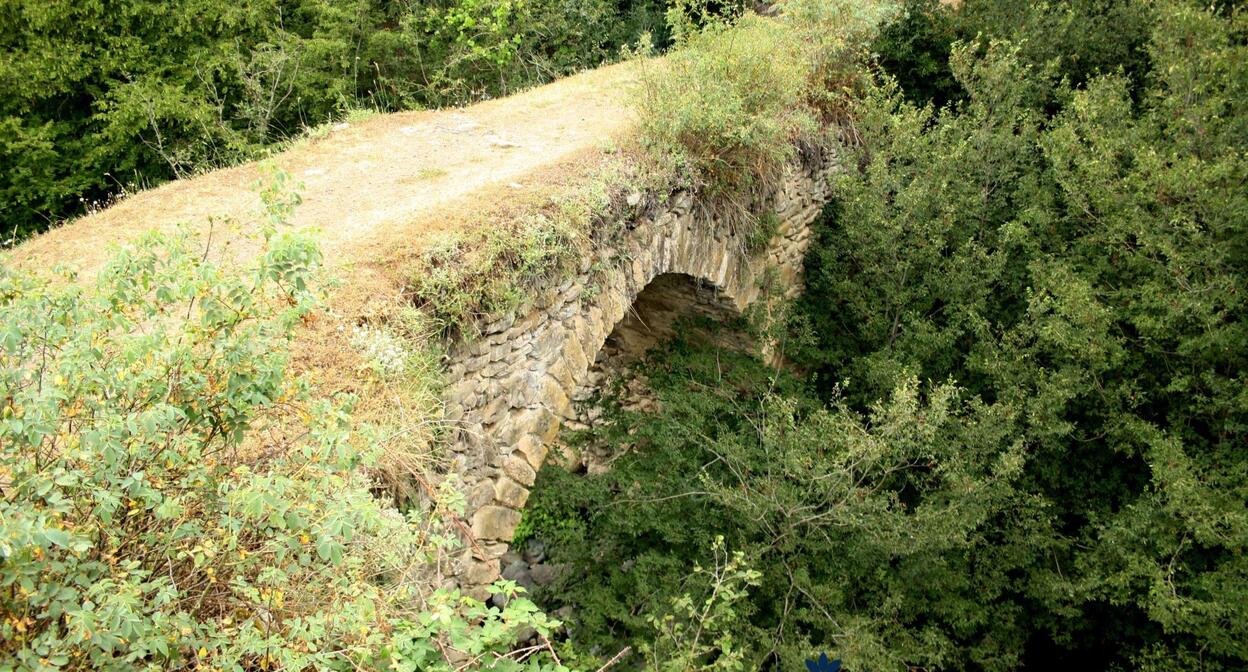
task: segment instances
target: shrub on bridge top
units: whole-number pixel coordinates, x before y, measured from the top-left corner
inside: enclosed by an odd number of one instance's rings
[[[437,519],[403,514],[375,497],[363,470],[378,453],[367,432],[354,432],[347,398],[318,398],[308,381],[291,373],[286,341],[317,304],[319,251],[313,241],[299,234],[277,234],[269,224],[262,254],[243,270],[206,262],[204,251],[189,235],[144,237],[136,247],[118,253],[93,289],[0,270],[0,669],[285,669],[449,669],[448,656],[503,670],[533,651],[510,651],[517,629],[526,623],[546,633],[552,625],[525,600],[512,600],[503,612],[451,593],[423,590],[416,569],[454,541]]]
[[[798,1],[786,3],[784,15],[778,20],[747,13],[735,21],[711,20],[699,31],[677,31],[682,40],[681,47],[644,73],[637,102],[643,143],[660,163],[678,165],[702,194],[732,218],[744,217],[752,195],[774,183],[784,162],[794,156],[799,142],[822,143],[826,124],[836,121],[836,101],[859,69],[858,52],[884,15],[884,4]]]
[[[688,37],[684,47],[646,73],[638,103],[645,143],[660,156],[670,157],[690,170],[696,183],[708,196],[727,197],[774,178],[779,167],[792,153],[794,140],[814,135],[815,121],[804,105],[805,73],[787,28],[778,22],[749,14],[731,27],[716,23]]]

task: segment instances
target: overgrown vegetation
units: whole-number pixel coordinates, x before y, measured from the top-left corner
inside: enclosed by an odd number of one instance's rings
[[[146,237],[134,247],[119,251],[92,288],[0,270],[0,568],[0,668],[30,670],[241,669],[455,669],[466,663],[489,669],[554,665],[535,648],[513,648],[523,627],[549,633],[554,624],[504,583],[496,589],[514,597],[502,610],[427,585],[427,570],[458,542],[449,522],[463,505],[450,480],[425,511],[402,513],[374,495],[365,471],[375,463],[385,438],[351,420],[352,398],[323,396],[305,377],[291,373],[287,346],[295,327],[318,309],[322,283],[316,244],[303,234],[277,231],[293,202],[277,185],[263,192],[270,207],[262,254],[246,269],[209,263],[202,243],[187,235]],[[404,355],[393,347],[369,355],[383,368]]]
[[[530,500],[533,534],[550,544],[551,561],[568,564],[563,584],[540,596],[548,608],[573,604],[571,648],[590,657],[674,635],[660,627],[716,593],[692,568],[709,562],[718,536],[759,576],[731,588],[748,592],[722,608],[700,642],[718,642],[673,666],[633,659],[645,669],[794,669],[824,649],[854,670],[1044,668],[1233,670],[1247,663],[1248,450],[1248,327],[1244,302],[1248,272],[1247,110],[1248,18],[1233,5],[1121,0],[1110,2],[997,3],[968,0],[957,10],[919,1],[875,43],[884,69],[849,109],[861,146],[853,158],[861,169],[841,177],[807,263],[807,293],[793,308],[785,343],[799,373],[769,370],[749,358],[681,342],[653,355],[643,368],[661,411],[616,414],[587,439],[622,452],[609,473],[587,477],[547,468]]]
[[[448,232],[422,250],[409,265],[407,287],[417,308],[430,320],[435,330],[442,335],[472,338],[482,320],[512,311],[529,299],[532,288],[555,276],[571,272],[589,248],[589,228],[615,209],[627,207],[622,198],[612,198],[611,185],[617,173],[607,169],[588,184],[569,187],[535,205],[526,204],[505,213],[489,213],[490,225],[475,222],[461,230]]]
[[[888,4],[802,1],[786,3],[783,16],[778,20],[748,13],[735,20],[710,20],[698,31],[679,31],[678,48],[643,74],[638,107],[642,145],[653,163],[674,165],[705,206],[730,221],[747,217],[754,200],[774,187],[781,167],[795,157],[801,146],[824,146],[843,96],[860,82],[863,51],[872,32],[887,13]]]
[[[770,182],[779,166],[795,152],[795,142],[812,137],[818,130],[803,98],[809,82],[806,62],[790,25],[751,14],[733,23],[715,23],[686,37],[680,48],[644,76],[639,106],[643,144],[685,166],[711,198],[739,194],[747,198],[753,185]]]

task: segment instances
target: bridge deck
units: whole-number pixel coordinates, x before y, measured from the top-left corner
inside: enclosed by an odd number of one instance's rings
[[[327,137],[300,142],[275,157],[275,163],[302,183],[303,204],[295,211],[293,224],[320,227],[322,248],[331,263],[370,261],[398,242],[410,250],[424,235],[471,221],[473,212],[487,210],[491,204],[539,188],[553,170],[565,175],[590,162],[607,141],[631,127],[633,117],[625,101],[639,65],[624,63],[590,71],[506,98],[489,101],[465,108],[380,115],[352,125],[338,124]],[[67,262],[89,276],[104,262],[111,244],[122,243],[149,229],[169,229],[183,222],[203,228],[210,216],[231,217],[242,223],[253,221],[260,202],[250,187],[259,175],[255,162],[174,182],[128,197],[112,207],[45,233],[5,255],[4,261],[33,268],[46,268]],[[214,231],[215,249],[224,250],[227,233]],[[247,253],[246,244],[227,247],[234,256]]]

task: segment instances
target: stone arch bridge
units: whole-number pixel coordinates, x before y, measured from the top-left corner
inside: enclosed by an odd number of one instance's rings
[[[580,274],[534,292],[525,306],[485,325],[480,336],[452,348],[446,404],[448,419],[458,428],[453,439],[452,469],[460,475],[467,502],[465,515],[473,537],[451,570],[457,584],[477,594],[500,575],[500,559],[506,552],[538,472],[546,460],[562,422],[576,420],[574,404],[597,380],[596,372],[611,360],[635,357],[671,334],[674,319],[687,315],[734,317],[763,297],[763,277],[772,273],[785,298],[801,291],[801,265],[811,237],[810,225],[829,198],[829,177],[840,168],[835,154],[827,149],[817,157],[789,164],[778,187],[757,205],[758,214],[774,214],[779,223],[763,251],[748,253],[744,242],[726,228],[707,218],[688,193],[676,193],[658,213],[651,212],[630,223],[630,231],[614,249],[597,250],[580,264]]]
[[[757,213],[777,216],[775,236],[756,254],[725,225],[712,221],[689,193],[675,193],[625,223],[609,249],[595,249],[572,277],[533,289],[527,306],[486,325],[482,337],[452,346],[446,411],[458,434],[452,439],[453,461],[467,499],[464,554],[455,560],[449,579],[475,593],[495,577],[531,488],[562,422],[575,418],[574,403],[614,361],[637,355],[671,332],[674,318],[684,315],[733,316],[764,297],[759,282],[768,275],[790,295],[800,292],[801,262],[810,238],[809,226],[829,196],[828,178],[839,166],[835,150],[802,151],[772,192],[756,200]],[[299,182],[302,202],[286,223],[295,229],[314,227],[326,262],[344,282],[333,310],[298,337],[302,344],[319,338],[327,351],[346,350],[347,325],[360,323],[404,300],[405,280],[390,267],[390,258],[409,252],[445,224],[445,213],[468,211],[539,187],[549,173],[571,174],[590,156],[600,156],[602,140],[628,138],[637,123],[629,97],[644,61],[632,60],[575,75],[513,96],[459,109],[401,112],[338,125],[316,141],[296,143],[272,160]],[[0,262],[37,271],[70,261],[85,280],[103,269],[115,244],[128,245],[147,230],[190,231],[206,242],[214,261],[247,263],[260,248],[243,225],[222,234],[218,222],[251,223],[262,205],[250,185],[267,178],[257,163],[207,173],[128,196],[110,207],[50,231],[0,255]],[[325,357],[324,375],[331,380],[356,374],[350,358]]]

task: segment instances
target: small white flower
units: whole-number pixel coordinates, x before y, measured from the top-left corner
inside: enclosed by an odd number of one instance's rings
[[[369,325],[361,325],[354,328],[350,343],[381,374],[388,377],[400,375],[404,372],[408,358],[408,354],[401,341],[383,327],[373,327]]]

